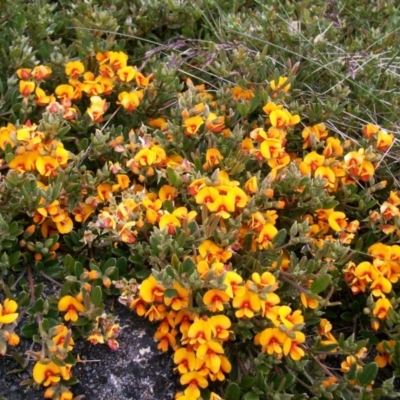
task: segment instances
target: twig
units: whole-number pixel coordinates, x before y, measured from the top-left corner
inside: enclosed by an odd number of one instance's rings
[[[49,276],[42,271],[39,273],[45,278],[56,285],[62,288],[63,286],[63,285]]]

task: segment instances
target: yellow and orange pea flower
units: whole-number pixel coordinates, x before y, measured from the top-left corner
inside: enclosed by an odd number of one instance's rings
[[[294,333],[295,337],[293,338],[292,339],[289,335],[285,340],[283,346],[283,354],[286,356],[290,356],[294,361],[298,361],[305,356],[305,352],[302,348],[297,345],[303,343],[304,343],[306,339],[305,334],[299,331],[295,331]]]
[[[288,336],[278,328],[266,328],[254,338],[256,344],[262,345],[262,351],[270,355],[275,354],[279,355],[283,353],[283,346]]]
[[[278,232],[277,228],[273,225],[269,223],[268,223],[264,225],[257,238],[256,241],[258,244],[259,249],[267,249],[272,246],[272,241]]]
[[[242,88],[237,86],[232,89],[232,94],[235,99],[240,100],[244,100],[248,101],[255,96],[254,92],[252,90],[248,89],[242,89]]]
[[[96,95],[97,96],[92,96],[90,99],[91,103],[90,107],[86,110],[87,114],[89,115],[93,122],[94,122],[98,123],[103,121],[103,116],[108,107],[108,106],[105,99],[101,99],[101,97]]]
[[[10,324],[14,322],[18,317],[19,314],[16,312],[18,308],[18,305],[14,300],[6,298],[4,302],[4,305],[0,303],[0,325],[5,324]]]
[[[165,288],[157,282],[156,278],[152,275],[143,281],[140,287],[140,291],[139,292],[141,297],[145,302],[150,303],[156,302],[163,303],[164,295]]]
[[[167,200],[172,201],[178,196],[178,193],[177,189],[172,186],[168,185],[163,185],[160,189],[158,195],[159,199],[163,202]]]
[[[37,361],[33,369],[32,375],[35,382],[44,386],[55,385],[62,379],[64,380],[68,380],[72,377],[70,370],[72,365],[59,366],[54,363],[47,358]]]
[[[200,396],[200,391],[199,387],[204,389],[208,386],[208,382],[200,372],[196,371],[191,371],[186,373],[181,376],[180,381],[181,385],[188,385],[184,392],[188,399],[198,399]]]
[[[56,98],[52,95],[46,95],[46,93],[40,88],[38,87],[35,89],[36,99],[35,101],[37,105],[41,106],[45,106],[55,102]]]
[[[245,294],[246,290],[247,289],[243,286],[239,286],[243,283],[243,278],[237,273],[233,271],[226,271],[225,280],[224,278],[223,284],[227,286],[225,290],[225,294],[226,292],[231,299],[235,296],[242,296]]]
[[[183,308],[187,308],[189,304],[189,302],[190,290],[187,289],[183,287],[177,282],[175,281],[173,284],[172,288],[176,290],[177,291],[177,295],[171,298],[164,297],[164,304],[167,306],[171,307],[174,311],[178,311],[182,309]]]
[[[123,108],[129,112],[133,112],[140,105],[140,101],[141,101],[143,97],[143,93],[140,91],[133,91],[129,92],[129,93],[124,91],[119,94],[117,104],[121,105]]]
[[[393,144],[395,139],[393,134],[389,134],[388,132],[382,130],[378,132],[376,145],[377,149],[383,152],[386,152]]]
[[[122,82],[131,82],[135,77],[137,72],[135,68],[132,66],[124,66],[126,67],[121,67],[121,68],[117,70],[116,75],[119,81]]]
[[[199,345],[196,351],[196,357],[204,362],[209,371],[215,374],[220,370],[221,364],[221,360],[220,355],[224,354],[224,350],[222,346],[219,342],[211,340]]]
[[[380,129],[379,126],[368,123],[369,124],[365,125],[362,129],[362,135],[368,139],[372,138]]]
[[[388,316],[389,309],[393,308],[392,304],[388,298],[379,298],[377,301],[373,310],[373,316],[374,316],[381,320],[385,320]]]
[[[347,225],[346,218],[347,220],[345,213],[338,211],[334,211],[329,215],[328,220],[329,225],[334,231],[339,232],[345,229]]]
[[[289,91],[291,87],[291,83],[287,82],[289,77],[281,76],[278,78],[278,82],[277,82],[274,80],[273,79],[270,83],[270,88],[274,91],[280,91],[287,92]]]
[[[223,160],[224,158],[218,149],[214,148],[212,148],[207,150],[206,155],[206,162],[203,166],[203,169],[206,170],[217,166],[220,165],[220,160]]]
[[[80,61],[71,61],[66,64],[65,68],[65,72],[67,76],[73,79],[77,79],[85,72],[85,68],[83,63]]]
[[[381,342],[377,344],[376,349],[379,353],[374,359],[374,360],[377,364],[379,368],[385,368],[387,364],[391,365],[392,361],[392,354],[388,353],[385,347],[389,349],[389,351],[395,348],[396,342],[395,340],[387,340]]]
[[[189,328],[187,332],[187,340],[184,341],[187,342],[191,345],[193,345],[196,350],[199,345],[206,343],[211,340],[212,336],[212,330],[210,324],[207,320],[202,319],[198,319],[198,320],[192,323]]]
[[[173,235],[176,233],[176,227],[181,227],[181,224],[179,220],[175,215],[171,214],[163,214],[159,220],[159,226],[160,230],[162,230],[166,229],[168,233],[168,234]]]
[[[174,358],[173,356],[174,363],[178,365],[175,369],[182,375],[191,371],[194,371],[196,366],[196,356],[194,351],[191,346],[181,347],[174,352]]]
[[[299,329],[299,328],[304,322],[304,318],[300,310],[292,311],[291,307],[285,305],[279,306],[278,313],[278,319],[274,321],[275,326],[280,326],[278,325],[283,324],[287,330]]]
[[[259,290],[264,290],[262,289],[268,288],[268,292],[270,292],[275,291],[278,287],[275,276],[271,273],[267,271],[262,273],[262,275],[261,276],[258,272],[252,274],[252,280],[257,286]]]
[[[34,92],[36,84],[34,83],[36,82],[29,81],[25,81],[21,80],[19,83],[19,90],[20,94],[24,97],[27,97]]]
[[[211,312],[220,312],[224,311],[224,302],[228,302],[230,298],[228,294],[227,294],[223,291],[219,289],[211,289],[206,292],[203,296],[203,301],[204,303]]]
[[[235,313],[236,317],[244,319],[247,318],[249,319],[253,317],[255,313],[261,309],[261,301],[258,294],[246,289],[244,294],[241,296],[236,295],[233,299],[232,304],[233,308],[238,309]]]
[[[67,337],[68,333],[68,328],[64,325],[58,325],[52,328],[53,335],[50,339],[60,348],[64,348],[64,343]],[[69,351],[73,350],[74,342],[71,335],[70,337],[66,348]]]
[[[190,117],[185,119],[184,122],[183,126],[185,127],[184,131],[187,136],[193,136],[197,133],[199,129],[204,123],[204,121],[202,117],[198,116],[193,116],[195,117]]]
[[[43,65],[38,65],[33,68],[31,72],[31,76],[37,81],[41,81],[45,79],[47,79],[51,76],[52,70],[50,67]]]
[[[358,364],[357,358],[355,356],[351,355],[349,356],[347,356],[345,360],[341,363],[341,370],[344,374],[345,373],[349,372],[352,365],[356,364],[356,368],[357,370],[361,370],[362,368],[362,366]]]
[[[83,312],[85,309],[83,304],[75,298],[72,296],[68,295],[61,298],[58,303],[58,310],[62,312],[67,312],[64,316],[65,321],[69,321],[76,322],[78,319],[78,314],[79,312]]]

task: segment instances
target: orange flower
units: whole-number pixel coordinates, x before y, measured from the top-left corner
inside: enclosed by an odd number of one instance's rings
[[[231,326],[231,321],[227,316],[223,315],[216,315],[209,318],[208,322],[211,328],[213,334],[215,338],[225,341],[229,339],[229,332],[228,330]]]
[[[206,366],[212,373],[216,373],[219,371],[221,364],[221,360],[217,354],[224,354],[223,348],[221,344],[215,341],[208,341],[208,342],[201,344],[198,348],[196,353],[196,357],[201,360],[204,360]]]
[[[200,392],[199,387],[206,388],[208,384],[207,380],[197,371],[193,371],[182,375],[179,382],[183,385],[188,385],[184,392],[188,399],[198,399],[200,396]]]
[[[120,82],[129,82],[133,80],[135,78],[136,72],[135,68],[131,66],[126,66],[119,69],[118,70],[116,74]]]
[[[182,309],[183,308],[187,308],[189,304],[189,299],[190,291],[187,289],[182,287],[179,283],[175,281],[173,284],[173,289],[177,290],[177,295],[171,298],[164,297],[164,302],[166,306],[170,306],[173,310],[178,311]]]
[[[328,218],[328,222],[330,227],[337,232],[339,232],[345,228],[347,224],[346,221],[346,217],[345,213],[336,211],[335,211],[330,214]]]
[[[248,193],[253,194],[258,190],[258,187],[257,178],[254,176],[248,180],[245,184],[245,188]]]
[[[264,158],[268,160],[274,157],[274,158],[278,157],[281,151],[283,150],[282,146],[282,142],[280,139],[268,138],[261,143],[260,148],[261,153]]]
[[[59,165],[58,161],[54,158],[50,156],[39,156],[36,160],[36,167],[39,173],[43,176],[50,176],[54,177],[57,173],[57,169]]]
[[[52,336],[52,340],[59,348],[63,348],[65,340],[68,334],[68,328],[64,325],[58,325],[52,328],[53,331],[54,329],[54,336]],[[72,350],[74,343],[74,342],[71,336],[67,344],[67,350],[70,351]]]
[[[380,129],[379,126],[367,123],[369,124],[365,125],[362,129],[363,136],[369,139],[375,135]]]
[[[295,331],[294,333],[296,338],[292,338],[288,336],[285,341],[283,347],[283,351],[284,355],[288,355],[295,361],[299,361],[305,354],[304,350],[300,347],[299,348],[298,344],[304,343],[306,338],[304,334],[305,333],[303,333],[299,331]]]
[[[46,93],[41,88],[37,87],[35,91],[36,97],[36,104],[40,106],[45,106],[51,103],[55,102],[55,97],[52,95],[46,95]]]
[[[281,354],[283,351],[282,347],[286,340],[288,336],[283,332],[278,329],[280,328],[267,328],[261,332],[259,338],[259,342],[262,347],[262,352],[266,352],[270,355],[275,354]]]
[[[392,290],[392,285],[390,281],[383,276],[378,276],[372,283],[370,287],[373,296],[378,297],[384,297],[384,293],[390,293]]]
[[[65,67],[65,74],[73,79],[76,79],[81,75],[84,73],[85,69],[84,64],[80,61],[72,61],[67,63]]]
[[[234,192],[230,191],[225,195],[220,195],[212,202],[207,202],[207,207],[210,212],[214,212],[218,215],[225,219],[230,219],[231,213],[235,211],[235,197]]]
[[[278,312],[280,307],[276,305],[280,303],[280,299],[279,296],[275,293],[271,292],[266,295],[266,300],[261,300],[261,302],[262,316],[263,316],[274,322],[275,321],[277,320],[279,316]]]
[[[90,97],[91,105],[87,110],[88,115],[89,115],[93,122],[102,122],[104,113],[107,110],[108,106],[105,99],[101,99],[101,97],[97,96],[93,96],[91,98]]]
[[[65,215],[63,219],[59,221],[52,221],[56,222],[56,226],[58,231],[62,234],[66,234],[70,232],[73,228],[73,222],[71,218],[69,216]]]
[[[242,277],[240,275],[233,271],[227,271],[224,279],[223,284],[227,286],[226,290],[225,291],[232,299],[234,295],[241,296],[245,295],[246,289],[244,286],[239,286],[243,281]]]
[[[389,309],[393,307],[389,299],[385,298],[381,298],[379,299],[378,299],[373,310],[373,315],[382,320],[384,320],[387,318]]]
[[[197,204],[212,203],[216,201],[220,195],[217,189],[213,187],[202,187],[198,192],[195,197],[195,199]]]
[[[44,386],[55,385],[60,381],[61,377],[61,368],[47,358],[37,362],[33,369],[32,375],[34,380],[37,384],[41,384]]]
[[[167,332],[163,333],[163,332],[159,330],[155,332],[154,337],[155,339],[159,341],[159,343],[157,347],[158,349],[164,352],[168,351],[170,345],[173,349],[176,345],[176,340],[174,336],[171,333]]]
[[[64,319],[67,321],[71,320],[72,322],[76,322],[78,319],[78,312],[83,312],[85,308],[84,307],[82,303],[81,303],[75,298],[69,295],[68,295],[61,298],[58,303],[58,310],[62,312],[68,311],[67,312],[64,316]]]
[[[21,80],[19,83],[19,90],[22,96],[24,97],[28,97],[34,91],[35,87],[35,82]]]
[[[260,250],[261,249],[266,249],[272,245],[271,240],[275,237],[278,232],[278,231],[273,224],[268,223],[263,226],[263,227],[256,240],[256,241],[259,245]]]
[[[355,268],[354,273],[358,279],[365,281],[368,283],[370,283],[377,279],[379,275],[379,271],[370,263],[366,261],[361,263]]]
[[[99,197],[101,201],[108,201],[112,194],[112,188],[111,184],[107,183],[101,183],[97,188],[98,197]]]
[[[148,303],[151,303],[155,301],[159,302],[163,302],[163,296],[165,289],[162,285],[159,284],[154,276],[150,275],[149,278],[145,279],[142,283],[140,287],[140,295],[142,299]]]
[[[291,330],[296,329],[296,326],[302,325],[304,322],[304,318],[301,314],[301,310],[296,310],[292,312],[292,310],[289,306],[283,305],[285,306],[280,306],[278,311],[279,319],[278,321],[275,321],[275,325],[277,325],[281,323],[287,328],[285,329]]]
[[[174,235],[176,231],[175,228],[181,226],[181,224],[177,217],[172,214],[165,214],[163,215],[162,215],[159,221],[159,226],[160,230],[167,229],[168,234],[173,235]]]
[[[125,92],[126,91],[119,93],[118,98],[117,104],[120,104],[123,108],[129,112],[132,112],[138,107],[143,96],[142,92],[137,91]]]
[[[233,307],[239,309],[235,312],[236,318],[252,318],[254,315],[254,313],[259,311],[261,307],[261,303],[260,299],[256,293],[246,290],[244,296],[236,296],[233,298],[232,305]]]
[[[160,189],[158,195],[159,199],[163,202],[167,200],[168,200],[172,201],[176,196],[177,198],[178,193],[177,189],[172,186],[168,185],[163,185]]]
[[[30,78],[31,70],[32,69],[26,68],[21,68],[16,71],[16,72],[19,79],[24,80],[28,80]]]
[[[356,369],[359,370],[363,369],[362,368],[362,366],[358,364],[356,357],[352,355],[346,357],[346,360],[341,363],[341,371],[345,373],[349,372],[351,368],[352,365],[355,364],[357,365]]]
[[[253,273],[252,275],[252,279],[259,289],[259,290],[263,290],[264,288],[268,287],[269,291],[274,291],[277,289],[278,285],[276,282],[276,278],[275,277],[272,273],[268,272],[264,272],[261,276],[257,273]]]
[[[173,359],[175,364],[179,364],[176,368],[179,372],[182,375],[194,370],[195,368],[196,361],[196,357],[194,352],[192,348],[190,347],[186,348],[182,347],[175,351]]]
[[[50,67],[42,65],[37,65],[39,66],[35,66],[32,71],[31,74],[34,79],[38,81],[49,78],[52,72],[52,70]]]
[[[396,344],[396,340],[386,340],[388,341],[383,341],[377,344],[376,349],[380,354],[375,357],[374,360],[380,368],[384,368],[387,364],[391,365],[392,361],[392,353],[388,353],[386,349],[387,348],[393,351],[394,348]]]
[[[198,345],[203,344],[211,340],[212,335],[212,331],[209,323],[202,319],[198,319],[200,320],[195,321],[190,327],[187,333],[187,336],[191,345],[200,344]]]
[[[14,300],[6,298],[4,302],[4,307],[0,302],[0,325],[5,324],[10,324],[14,322],[18,317],[19,314],[15,311],[18,309],[18,305]]]
[[[270,82],[270,86],[273,91],[281,91],[286,92],[290,89],[291,85],[290,83],[286,83],[288,79],[288,77],[282,76],[280,76],[277,83],[274,79]]]
[[[206,162],[203,166],[204,170],[207,170],[213,167],[220,165],[220,160],[223,160],[224,158],[218,149],[212,148],[207,150],[206,155]]]
[[[199,129],[204,123],[203,119],[199,116],[195,116],[193,117],[188,118],[184,121],[185,133],[188,136],[194,136],[197,132]]]
[[[229,297],[224,291],[217,289],[211,289],[206,292],[203,297],[203,301],[204,303],[208,308],[211,312],[215,312],[220,311],[221,313],[224,309],[224,302],[228,302],[229,301]]]
[[[386,152],[392,145],[394,141],[394,135],[382,130],[383,131],[379,131],[377,139],[377,143],[376,145],[377,149],[383,152]]]
[[[12,169],[16,170],[21,173],[25,172],[29,172],[35,170],[36,166],[36,161],[39,155],[35,152],[28,152],[22,155],[18,155],[11,160],[8,165],[10,169]]]

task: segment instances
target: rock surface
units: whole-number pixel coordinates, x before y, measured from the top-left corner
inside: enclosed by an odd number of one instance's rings
[[[112,314],[118,314],[121,331],[117,339],[120,346],[119,350],[115,352],[111,351],[106,345],[92,345],[86,341],[78,341],[74,348],[73,354],[88,362],[77,363],[72,370],[73,374],[80,382],[71,388],[74,395],[84,395],[84,400],[172,400],[179,389],[179,376],[173,372],[174,365],[170,353],[163,353],[157,349],[157,344],[153,338],[156,326],[143,318],[139,317],[125,307],[118,304]],[[0,358],[0,400],[39,400],[43,399],[44,390],[37,391],[31,387],[24,387],[18,386],[22,380],[30,378],[31,364],[28,372],[6,375],[8,371],[19,368],[19,366],[10,356]],[[20,353],[28,349],[32,342],[23,340],[16,349]]]

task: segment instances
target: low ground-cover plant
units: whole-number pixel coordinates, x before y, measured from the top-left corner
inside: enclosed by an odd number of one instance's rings
[[[393,381],[399,370],[399,302],[397,292],[399,276],[400,195],[395,168],[387,165],[392,150],[397,148],[391,111],[387,103],[379,103],[380,120],[365,121],[368,99],[348,125],[347,101],[353,107],[361,83],[351,89],[337,86],[331,98],[322,97],[323,105],[302,88],[304,72],[291,62],[267,76],[259,53],[254,56],[246,47],[228,50],[224,66],[216,55],[198,77],[199,82],[218,64],[223,80],[204,85],[182,74],[182,62],[155,59],[141,70],[120,42],[98,37],[84,57],[42,64],[25,58],[8,82],[5,104],[12,99],[10,115],[0,128],[1,197],[0,234],[2,288],[5,295],[0,307],[0,354],[9,351],[21,365],[32,370],[32,379],[22,383],[45,387],[44,398],[71,399],[73,390],[74,342],[80,338],[118,350],[118,322],[104,305],[106,297],[116,297],[139,315],[157,323],[156,340],[161,351],[171,350],[183,390],[176,399],[210,399],[363,398],[396,397]],[[37,345],[23,357],[16,352],[20,341],[16,331]],[[231,81],[223,70],[234,61],[238,70],[248,69],[243,78]],[[49,282],[58,288],[51,293],[42,293]],[[93,20],[113,24],[99,12]],[[193,57],[191,69],[203,58],[201,53]],[[86,31],[78,32],[84,44]]]

